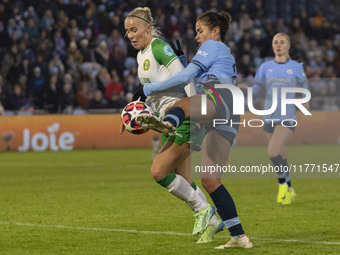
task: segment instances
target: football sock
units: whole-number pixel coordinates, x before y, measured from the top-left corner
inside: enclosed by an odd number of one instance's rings
[[[285,179],[285,180],[288,185],[289,188],[292,186],[291,183],[290,173],[288,172],[287,171],[287,175]],[[287,159],[283,159],[284,163],[284,165],[286,165],[288,167]]]
[[[167,111],[166,112],[164,116],[163,121],[165,121],[169,122],[175,126],[176,128],[180,126],[183,122],[185,119],[185,114],[182,108],[178,107],[174,107]]]
[[[281,185],[282,184],[286,182],[286,177],[289,176],[288,172],[283,171],[282,167],[286,166],[284,161],[280,154],[275,157],[272,157],[270,158],[275,168],[280,171],[275,171],[278,179],[278,181]]]
[[[195,183],[196,182],[192,182],[191,186],[195,189],[197,193],[200,197],[200,198],[206,202],[207,202],[207,199],[203,192]],[[211,226],[214,226],[216,224],[217,220],[217,218],[215,214],[211,217],[211,218],[209,222],[210,227]]]
[[[201,198],[205,201],[207,202],[207,199],[205,195],[201,189],[197,186],[195,187],[197,187],[196,191]],[[211,218],[209,222],[209,224],[210,226],[214,226],[216,224],[217,220],[217,216],[214,214]]]
[[[197,186],[195,182],[193,180],[191,184],[191,185],[194,190],[197,190]]]
[[[187,203],[189,207],[195,211],[200,211],[206,209],[208,206],[207,202],[202,199],[199,195],[186,180],[181,176],[174,173],[170,173],[161,179],[156,181],[157,183],[166,188],[169,192]]]
[[[237,214],[236,208],[233,200],[226,188],[222,185],[210,194],[210,196],[212,199],[223,222],[230,232],[231,236],[235,237],[236,236],[244,235],[244,232],[241,223]]]

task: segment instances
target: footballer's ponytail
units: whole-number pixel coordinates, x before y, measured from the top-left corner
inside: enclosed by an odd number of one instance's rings
[[[220,29],[220,38],[222,42],[224,41],[227,33],[229,29],[232,19],[229,13],[223,11],[221,12],[208,11],[204,13],[197,17],[197,21],[202,20],[205,24],[211,30],[215,28],[215,27],[219,27]]]
[[[152,26],[152,30],[151,32],[153,37],[160,38],[162,37],[162,33],[159,28],[156,28],[155,26],[155,22],[152,16],[152,14],[150,8],[146,7],[137,7],[128,14],[126,18],[138,18],[151,25]]]

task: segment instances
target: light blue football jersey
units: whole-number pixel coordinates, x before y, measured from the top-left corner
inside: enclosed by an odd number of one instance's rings
[[[195,64],[200,67],[203,71],[195,78],[203,78],[211,76],[215,76],[217,78],[221,81],[225,79],[230,80],[236,77],[236,66],[234,57],[231,54],[231,50],[227,45],[222,42],[213,40],[207,40],[201,45],[196,54],[193,58],[191,62]]]
[[[264,109],[269,109],[272,105],[273,92],[273,88],[277,88],[278,94],[278,104],[276,110],[271,114],[263,117],[264,120],[269,119],[277,119],[281,120],[288,119],[292,119],[296,120],[296,109],[295,105],[291,104],[287,104],[287,109],[286,115],[281,115],[281,87],[298,87],[308,89],[306,78],[303,68],[302,64],[299,63],[290,59],[284,63],[279,63],[274,60],[268,61],[262,64],[258,70],[255,77],[254,82],[253,91],[253,95],[257,95],[264,86],[266,90],[266,97],[264,107]],[[286,96],[287,99],[293,99],[296,97],[295,93],[287,93]]]

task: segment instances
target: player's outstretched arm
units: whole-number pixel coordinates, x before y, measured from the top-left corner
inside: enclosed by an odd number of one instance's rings
[[[200,67],[194,64],[190,63],[185,69],[175,74],[169,78],[165,80],[151,83],[143,86],[143,91],[146,97],[153,93],[159,91],[167,90],[168,89],[177,86],[188,84],[192,78],[196,77],[201,71]]]

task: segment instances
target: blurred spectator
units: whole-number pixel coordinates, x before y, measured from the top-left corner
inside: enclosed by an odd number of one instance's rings
[[[106,104],[107,104],[106,100],[103,98],[103,94],[100,90],[96,90],[94,93],[93,97],[90,102],[89,107],[89,109],[102,109],[106,108]]]
[[[27,11],[24,15],[25,19],[25,22],[28,22],[29,19],[33,19],[35,23],[36,24],[40,24],[40,20],[33,6],[29,6],[27,9]]]
[[[10,46],[5,54],[3,59],[2,60],[2,67],[1,71],[5,79],[8,79],[8,74],[12,71],[16,69],[20,64],[22,60],[18,50],[18,46],[15,44],[11,46]]]
[[[98,73],[96,77],[97,88],[104,94],[105,94],[106,87],[111,83],[111,79],[110,75],[105,67],[102,67]]]
[[[76,95],[76,98],[77,104],[81,109],[86,110],[89,108],[90,102],[92,98],[93,97],[91,92],[89,91],[88,84],[85,82],[84,82],[80,84],[80,87]]]
[[[117,29],[120,33],[121,35],[125,34],[125,29],[122,21],[120,16],[118,14],[114,14],[116,15],[113,15],[111,24],[112,24],[111,30]]]
[[[5,49],[4,48],[8,45],[9,39],[8,34],[5,28],[4,23],[4,22],[0,20],[0,58],[1,56],[1,55]]]
[[[19,45],[18,44],[18,48],[19,54],[20,54],[22,59],[25,58],[29,60],[29,62],[33,62],[35,57],[34,53],[32,49],[28,47],[27,46],[25,41],[21,41]]]
[[[41,0],[37,1],[37,9],[36,7],[37,12],[40,17],[43,17],[44,14],[48,9],[52,11],[52,13],[56,13],[58,9],[58,7],[56,1],[52,0]]]
[[[97,39],[99,34],[98,25],[98,23],[96,18],[94,14],[94,12],[91,8],[87,8],[89,9],[86,9],[85,13],[82,19],[82,28],[85,33],[87,33],[90,31],[94,39]]]
[[[166,27],[165,31],[168,38],[172,38],[174,33],[177,31],[181,36],[183,33],[183,27],[178,23],[178,19],[175,15],[171,15],[169,24]]]
[[[106,99],[110,99],[113,91],[114,92],[119,96],[124,94],[122,83],[121,84],[120,79],[116,71],[117,70],[112,70],[111,75],[112,73],[112,82],[107,85],[105,93],[105,97]]]
[[[165,24],[165,15],[162,8],[160,7],[158,7],[155,12],[154,17],[155,23],[156,21],[155,26],[157,27],[164,28]]]
[[[49,73],[51,74],[57,72],[61,77],[64,74],[65,70],[65,69],[64,65],[59,57],[58,53],[57,52],[53,52],[53,57],[49,63],[48,65],[49,69]]]
[[[5,113],[5,109],[2,104],[0,100],[0,115],[4,115]]]
[[[325,63],[323,59],[323,55],[321,53],[317,55],[311,60],[310,65],[311,67],[315,69],[319,69],[321,70],[325,67]]]
[[[89,46],[89,41],[85,38],[80,41],[80,51],[83,57],[83,62],[93,62],[94,60],[93,52],[92,51],[88,46]]]
[[[44,96],[45,88],[45,77],[42,75],[40,67],[35,67],[33,70],[33,75],[30,79],[28,83],[27,89],[29,94],[29,96],[35,109],[43,109]]]
[[[117,92],[112,92],[107,102],[107,103],[106,107],[109,108],[119,109],[123,108],[126,104],[128,102],[124,101],[123,97],[116,93]]]
[[[5,25],[7,25],[8,17],[8,13],[4,4],[2,3],[0,3],[0,21]]]
[[[36,56],[36,60],[32,63],[32,67],[39,67],[43,76],[46,77],[49,75],[49,71],[47,62],[46,62],[44,57],[41,52],[38,52]]]
[[[78,27],[76,19],[71,19],[68,24],[67,31],[67,36],[68,36],[70,41],[79,41],[81,36],[81,33],[79,27]]]
[[[126,76],[125,79],[123,89],[124,87],[124,92],[125,94],[130,93],[134,93],[136,90],[140,85],[139,83],[133,75],[130,74]]]
[[[108,49],[106,41],[101,41],[97,47],[96,48],[94,52],[95,59],[97,63],[98,63],[103,67],[108,68],[109,60],[110,57],[110,53]]]
[[[185,4],[181,6],[180,11],[180,15],[178,15],[179,19],[179,22],[182,26],[188,23],[193,21],[193,19],[191,11],[188,4]]]
[[[250,7],[251,18],[254,20],[258,20],[259,21],[264,22],[265,17],[265,13],[263,5],[262,6],[263,1],[261,0],[254,0],[256,1],[252,1],[251,0],[252,4]]]
[[[0,111],[3,110],[3,111],[8,108],[8,103],[9,105],[8,98],[8,93],[7,86],[6,86],[2,75],[0,73],[0,107],[1,107]]]
[[[43,17],[40,23],[40,25],[41,29],[47,31],[49,33],[51,33],[54,27],[55,21],[53,17],[52,11],[49,9],[48,8],[45,12]]]
[[[13,18],[8,21],[7,30],[7,32],[10,38],[11,37],[12,37],[14,33],[16,34],[17,38],[21,38],[23,34],[23,29],[20,25],[16,23],[15,18],[14,20]]]
[[[277,33],[282,32],[288,34],[288,29],[285,24],[283,19],[281,18],[280,17],[277,21],[276,25],[275,28],[276,26],[276,31]]]
[[[31,67],[28,59],[26,58],[24,58],[21,63],[17,68],[15,72],[15,78],[13,81],[13,83],[20,83],[20,84],[23,88],[24,92],[27,80],[31,71]],[[24,78],[24,82],[23,80]]]
[[[62,91],[58,99],[58,112],[63,113],[70,114],[73,112],[74,102],[74,95],[72,89],[72,84],[70,83],[64,83]]]
[[[309,59],[312,59],[318,55],[321,56],[322,54],[322,50],[320,46],[318,44],[316,40],[310,40],[309,43],[308,53],[307,55]]]
[[[40,35],[39,29],[38,28],[38,24],[35,23],[34,19],[29,19],[23,31],[27,33],[29,37],[30,43],[34,45],[38,43],[38,39]]]
[[[58,85],[58,78],[57,74],[52,74],[50,77],[49,83],[45,93],[44,96],[44,109],[48,111],[50,113],[57,113],[58,109],[59,90]]]
[[[108,36],[109,35],[111,31],[110,29],[112,25],[111,22],[112,22],[110,18],[109,17],[108,12],[106,12],[106,8],[104,4],[103,4],[98,7],[97,15],[96,13],[96,18],[98,22],[98,28],[99,32],[104,34]]]
[[[251,78],[255,76],[255,70],[251,60],[251,56],[248,54],[243,54],[239,66],[237,69],[240,76],[246,78]]]
[[[70,4],[69,2],[67,9],[68,11],[68,15],[70,19],[77,19],[82,16],[82,12],[83,8],[80,5],[79,1],[77,0],[70,0]]]
[[[64,10],[59,10],[57,17],[57,21],[55,27],[56,29],[61,31],[66,28],[69,22],[69,19],[66,14]]]
[[[54,34],[53,43],[54,41],[54,48],[57,53],[61,55],[65,54],[65,50],[66,44],[64,38],[63,38],[60,30],[56,30]]]
[[[187,60],[189,63],[197,51],[197,43],[195,39],[195,34],[193,30],[194,29],[188,29],[182,41],[182,47],[187,56]]]
[[[118,73],[118,74],[121,78],[124,70],[125,54],[125,48],[123,48],[118,44],[114,44],[110,51],[110,57],[108,71],[115,69]]]
[[[68,55],[67,64],[72,67],[75,72],[81,65],[83,61],[83,56],[80,51],[77,47],[77,45],[75,41],[71,41],[67,50],[67,57]],[[72,59],[69,58],[72,57]],[[75,66],[72,65],[75,64]]]
[[[23,95],[21,86],[19,84],[15,84],[12,92],[9,96],[9,105],[8,109],[10,110],[19,111],[24,111],[27,103],[26,97]]]
[[[119,50],[120,49],[123,56],[127,56],[126,55],[127,50],[126,43],[123,38],[118,29],[113,29],[110,36],[107,41],[108,46],[107,47],[112,50],[116,47],[119,46]]]
[[[247,30],[250,31],[251,28],[253,27],[254,23],[252,19],[250,17],[248,13],[244,12],[241,16],[239,23],[239,30],[240,30],[242,34]]]

